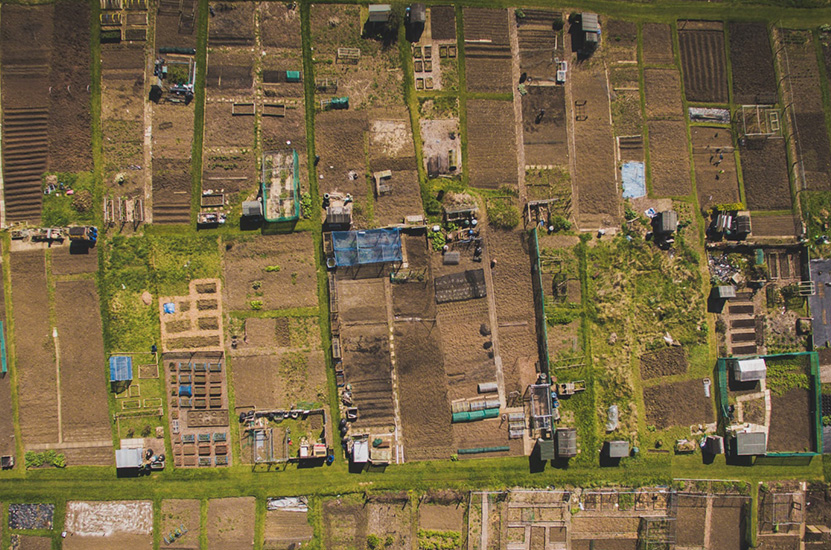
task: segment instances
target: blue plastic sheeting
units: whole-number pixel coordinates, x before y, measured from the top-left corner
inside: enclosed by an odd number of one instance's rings
[[[163,309],[164,313],[169,314],[171,314],[175,313],[175,303],[171,302],[163,304]]]
[[[646,195],[646,191],[644,173],[644,163],[640,162],[625,162],[622,167],[623,198],[638,198]]]
[[[113,356],[109,358],[110,376],[110,382],[131,381],[133,377],[132,364],[132,358],[128,356]]]
[[[180,385],[178,391],[179,396],[192,397],[192,387],[189,385]]]
[[[340,231],[332,233],[334,253],[337,266],[351,266],[378,263],[393,262],[402,262],[401,238],[399,228],[391,229],[378,229],[362,231]]]

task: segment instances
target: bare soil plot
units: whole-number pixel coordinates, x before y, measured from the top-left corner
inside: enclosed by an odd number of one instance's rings
[[[191,165],[189,160],[183,159],[173,159],[157,158],[153,164],[153,219],[155,223],[188,223],[190,219],[192,181],[191,180]]]
[[[732,138],[730,131],[722,128],[691,127],[691,134],[697,191],[700,209],[707,209],[716,204],[720,204],[740,202],[740,197]]]
[[[155,28],[155,46],[156,50],[162,47],[173,47],[196,48],[197,44],[197,35],[196,30],[199,26],[197,3],[193,0],[184,0],[179,6],[167,4],[159,4]]]
[[[52,546],[52,541],[50,537],[20,535],[11,535],[11,547],[17,550],[51,550]]]
[[[249,94],[253,93],[254,76],[253,71],[254,60],[251,51],[240,49],[211,53],[208,58],[208,68],[206,78],[206,87],[209,95],[213,97],[219,94],[229,95],[238,94]]]
[[[472,92],[506,93],[512,91],[511,76],[511,66],[512,60],[508,26],[508,10],[504,10],[464,7],[465,60],[467,89]]]
[[[685,426],[702,423],[711,423],[714,418],[712,400],[704,395],[703,381],[698,379],[648,387],[644,389],[644,400],[646,404],[646,410],[647,422],[656,426],[659,430],[674,426]],[[678,407],[682,402],[684,407]]]
[[[254,544],[255,510],[255,499],[251,497],[243,497],[241,498],[233,498],[213,499],[208,501],[207,535],[209,547],[233,550],[244,550],[253,548]]]
[[[323,177],[319,180],[321,193],[339,192],[352,194],[356,202],[360,202],[367,195],[368,185],[364,176],[366,172],[366,154],[364,148],[364,133],[370,131],[366,111],[348,111],[330,111],[319,113],[316,117],[315,131],[316,153],[321,157],[316,171]],[[352,171],[358,176],[349,175]]]
[[[172,548],[193,546],[198,547],[200,538],[201,504],[199,500],[174,499],[162,501],[161,512],[162,516],[160,529],[163,538],[183,526],[187,530],[186,534],[178,538],[174,544],[166,545],[162,539],[161,548]]]
[[[701,528],[705,525],[707,506],[707,499],[698,497],[686,497],[681,495],[679,496],[676,520],[676,545],[683,547],[687,547],[704,546],[705,529]]]
[[[757,237],[789,237],[795,235],[796,231],[800,230],[793,216],[789,215],[773,216],[767,216],[751,215],[751,226],[753,235]]]
[[[651,175],[652,179],[652,192],[657,196],[664,197],[689,195],[692,189],[690,178],[690,171],[689,158],[686,139],[686,124],[682,121],[649,121],[648,126]]]
[[[788,78],[788,90],[791,94],[795,116],[793,122],[797,152],[805,173],[807,188],[817,190],[827,190],[831,188],[831,183],[828,176],[831,171],[831,148],[824,121],[819,72],[813,35],[808,31],[781,30],[781,34],[787,56],[785,66]]]
[[[328,548],[364,548],[367,538],[367,508],[356,500],[337,499],[326,501],[322,504],[323,547]]]
[[[254,19],[255,5],[251,3],[223,2],[211,2],[212,14],[209,20],[209,29],[208,38],[210,46],[250,46],[254,44]]]
[[[326,378],[324,357],[320,351],[308,352],[292,351],[269,355],[236,356],[233,360],[232,378],[235,390],[237,407],[254,407],[258,409],[287,408],[298,402],[320,402],[326,399]]]
[[[107,380],[102,368],[105,363],[99,300],[94,280],[79,280],[75,281],[57,281],[55,293],[55,306],[58,322],[62,408],[63,440],[69,442],[79,442],[95,440],[105,440],[111,437],[111,431],[108,412]],[[112,463],[111,458],[105,465]]]
[[[30,6],[3,4],[0,34],[2,49],[3,167],[6,216],[9,221],[31,220],[36,223],[40,218],[42,197],[40,176],[46,170],[49,159],[49,66],[52,60],[54,5]]]
[[[718,30],[689,30],[687,21],[678,21],[679,41],[686,96],[687,101],[711,103],[726,103],[728,99],[728,92],[726,72],[726,61],[724,45],[724,33],[720,23]]]
[[[488,228],[487,236],[490,258],[498,260],[498,265],[492,271],[497,317],[500,354],[502,358],[505,392],[523,392],[528,384],[533,383],[537,375],[535,365],[539,360],[535,319],[533,290],[531,278],[531,264],[527,234],[521,230],[508,231]]]
[[[283,118],[263,116],[260,123],[262,134],[263,150],[281,149],[289,146],[286,142],[291,141],[290,147],[294,148],[301,154],[301,158],[305,158],[306,144],[305,113],[302,101],[279,101],[286,105],[286,114]]]
[[[301,44],[300,11],[296,5],[292,8],[281,2],[265,2],[260,4],[260,35],[263,46],[278,48],[299,48]]]
[[[744,145],[740,144],[740,155],[747,207],[752,210],[791,210],[791,200],[790,185],[787,168],[787,159],[784,140],[780,139],[752,140],[748,139]]]
[[[370,125],[369,144],[370,170],[374,172],[390,170],[393,175],[387,182],[391,189],[388,194],[376,195],[375,220],[382,226],[402,223],[406,216],[423,214],[423,210],[416,160],[409,117],[400,110],[390,110],[377,113]]]
[[[264,540],[263,546],[264,550],[280,550],[297,545],[304,545],[314,537],[314,530],[307,517],[307,513],[278,510],[268,510],[266,514]]]
[[[743,104],[772,104],[776,102],[776,78],[774,72],[773,59],[767,26],[764,22],[752,23],[730,22],[728,26],[730,41],[730,54],[732,70],[734,103]]]
[[[456,40],[455,10],[453,6],[433,6],[430,8],[431,18],[431,32],[433,40]]]
[[[645,23],[642,28],[643,42],[643,63],[649,65],[656,64],[669,65],[674,64],[672,33],[670,25],[658,23]]]
[[[746,531],[747,514],[749,510],[744,509],[749,506],[749,499],[729,498],[713,498],[713,507],[709,532],[710,541],[718,541],[719,549],[730,550],[740,550],[745,547],[744,542],[744,535]]]
[[[203,190],[210,189],[214,190],[221,189],[227,194],[232,194],[257,187],[259,180],[256,168],[256,160],[254,155],[253,140],[249,140],[249,145],[242,147],[231,147],[207,148],[203,149],[203,175],[202,186]],[[253,123],[253,117],[248,117]],[[253,135],[253,124],[251,129]]]
[[[412,321],[396,322],[395,329],[399,401],[406,459],[411,460],[442,459],[453,453],[450,408],[447,398],[447,385],[439,339],[439,328],[435,323]],[[423,299],[431,301],[434,308],[432,285],[428,283],[404,283],[408,286],[424,287]]]
[[[577,210],[579,223],[582,229],[614,225],[619,215],[620,205],[620,194],[616,180],[613,131],[609,117],[609,99],[606,87],[605,73],[590,69],[572,71],[572,83],[575,119],[573,127],[576,159],[574,180],[577,191]]]
[[[800,550],[800,536],[787,536],[761,535],[758,538],[759,546],[757,547],[761,550]]]
[[[341,326],[341,345],[346,378],[353,387],[354,402],[361,412],[355,425],[361,427],[372,427],[392,425],[394,409],[392,395],[389,330],[386,322],[367,325]],[[345,294],[339,289],[339,300]],[[376,309],[379,302],[369,302],[374,304]],[[370,300],[369,295],[365,299]]]
[[[194,128],[194,109],[193,104],[187,106],[179,104],[162,103],[153,106],[153,132],[152,145],[156,156],[161,158],[184,159],[189,159],[192,154],[192,143]]]
[[[477,384],[496,381],[496,373],[492,355],[485,347],[486,342],[491,341],[491,337],[482,335],[481,326],[489,327],[488,305],[486,299],[439,304],[437,308],[437,317],[443,349],[445,353],[445,368],[448,378],[448,394],[450,400],[470,397],[475,394]]]
[[[567,122],[565,108],[565,88],[558,86],[528,86],[526,95],[522,97],[523,133],[523,141],[526,165],[537,165],[566,164],[568,160]]]
[[[768,452],[809,452],[815,448],[812,424],[813,416],[809,391],[801,388],[794,388],[781,395],[771,395],[771,423],[769,428],[768,445]]]
[[[605,53],[608,59],[613,62],[637,62],[638,39],[637,41],[638,33],[637,23],[608,18],[603,21],[603,38]]]
[[[233,104],[229,102],[207,102],[205,117],[205,147],[253,147],[255,136],[255,116],[233,115]]]
[[[516,186],[518,177],[516,162],[516,135],[513,130],[515,122],[512,102],[474,99],[467,102],[468,159],[470,164],[470,184],[475,188],[495,189],[505,186]]]
[[[562,57],[565,51],[565,45],[562,28],[554,30],[563,20],[563,13],[546,9],[522,9],[520,18],[515,12],[514,20],[516,21],[519,52],[519,59],[520,71],[526,73],[532,80],[543,79],[555,79],[557,68],[554,57]]]
[[[667,118],[678,119],[683,116],[683,110],[681,94],[681,82],[679,72],[675,69],[662,69],[646,68],[644,72],[646,114],[648,118]]]
[[[49,170],[77,172],[92,169],[91,98],[89,90],[91,61],[90,40],[90,5],[86,3],[64,1],[55,3],[54,14],[54,54],[50,64],[49,149]]]
[[[419,529],[438,531],[446,531],[461,532],[463,527],[465,508],[461,502],[453,504],[431,503],[421,504],[418,509],[418,523]]]
[[[669,376],[686,373],[688,363],[683,347],[670,347],[658,351],[645,354],[640,357],[640,364],[641,378],[645,380],[665,376]]]
[[[20,426],[25,445],[58,442],[57,378],[55,364],[54,347],[49,322],[49,310],[44,251],[40,251],[16,252],[11,255],[11,276],[15,326],[20,327],[15,334],[16,355],[17,359]]]
[[[230,310],[249,310],[251,300],[260,300],[264,310],[317,306],[317,286],[312,237],[308,231],[284,235],[262,236],[230,242],[230,248],[226,247],[224,267],[225,287],[225,306]]]
[[[277,322],[286,323],[286,332],[288,328],[288,318],[282,318],[275,319],[267,318],[257,318],[253,317],[244,320],[244,326],[245,334],[243,346],[255,348],[268,348],[277,347],[278,343],[277,326]],[[280,341],[281,347],[286,347],[284,343]]]

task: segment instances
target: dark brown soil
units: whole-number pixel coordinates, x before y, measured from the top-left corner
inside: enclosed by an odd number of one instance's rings
[[[714,418],[711,398],[705,397],[703,384],[702,380],[698,379],[663,385],[652,386],[644,389],[644,400],[646,404],[647,423],[654,425],[659,429],[663,429],[673,426],[685,426],[712,422]]]
[[[781,396],[773,394],[771,398],[771,424],[769,430],[769,438],[767,450],[771,452],[808,452],[814,449],[814,439],[812,431],[813,424],[809,391],[801,388],[793,388]]]
[[[690,194],[692,189],[690,178],[689,156],[687,147],[686,128],[684,121],[650,121],[648,125],[650,158],[652,179],[652,192],[658,197],[684,196]]]
[[[217,309],[218,303],[216,300],[205,299],[197,301],[197,309],[201,311],[204,310],[213,310]]]
[[[823,483],[815,483],[809,484],[806,500],[805,520],[807,525],[827,525],[831,524],[831,486]]]
[[[76,442],[107,439],[111,436],[107,402],[108,398],[107,380],[101,368],[105,363],[99,300],[94,280],[73,281],[57,281],[55,293],[55,305],[58,323],[57,329],[59,336],[63,442]],[[112,457],[104,463],[87,463],[97,465],[109,465],[114,461]]]
[[[726,147],[732,148],[733,143],[730,131],[722,128],[692,127],[691,133],[696,182],[696,187],[700,209],[707,209],[714,205],[739,202],[740,198],[735,158],[734,152],[724,152]]]
[[[706,499],[698,497],[684,497],[683,495],[678,498],[678,506],[676,524],[676,542],[678,546],[685,547],[703,547],[705,533],[703,527],[705,525],[706,509]]]
[[[186,223],[190,221],[190,197],[192,184],[190,171],[191,167],[189,160],[155,159],[153,165],[153,215],[155,223]]]
[[[88,3],[63,1],[55,3],[54,42],[53,57],[50,66],[49,147],[49,170],[54,171],[76,172],[92,169],[90,74],[90,7]]]
[[[513,130],[514,126],[513,106],[511,102],[473,99],[467,102],[470,175],[471,185],[478,188],[497,189],[505,185],[516,186],[517,182],[516,151],[516,135]]]
[[[198,326],[200,330],[219,330],[219,322],[217,317],[200,317],[198,320]]]
[[[787,160],[784,139],[768,139],[763,141],[757,140],[748,140],[745,146],[740,145],[740,155],[747,207],[752,210],[791,210],[791,201],[790,186],[787,169]],[[752,229],[756,234],[756,227]]]
[[[529,86],[526,95],[522,97],[523,127],[523,137],[526,165],[534,165],[565,164],[568,158],[567,124],[565,110],[565,88],[548,86]],[[546,111],[538,123],[537,118],[542,109]]]
[[[363,176],[366,172],[366,154],[364,148],[364,135],[369,129],[366,111],[348,111],[326,111],[316,115],[315,129],[316,151],[320,158],[317,170],[323,177],[319,181],[321,193],[331,193],[336,192],[352,194],[357,204],[368,194],[368,184]],[[349,171],[355,171],[360,177],[354,180],[349,178]]]
[[[486,92],[503,93],[511,91],[511,51],[510,47],[507,10],[476,8],[464,8],[465,57],[467,89],[474,92]],[[489,40],[488,44],[472,42],[477,40]]]
[[[642,355],[640,359],[641,378],[644,380],[664,376],[670,376],[685,373],[688,365],[685,353],[683,347],[670,347],[658,351]]]
[[[16,546],[17,550],[50,550],[52,547],[52,543],[51,538],[39,536],[17,535],[12,535],[12,537],[18,537],[18,546]]]
[[[195,285],[197,293],[202,294],[212,294],[217,292],[217,287],[216,283],[204,283]]]
[[[346,501],[339,499],[324,502],[322,506],[323,539],[325,548],[364,548],[367,538],[367,510],[364,505],[351,501]]]
[[[726,72],[726,62],[724,44],[724,34],[722,30],[683,30],[684,22],[679,20],[679,43],[681,51],[681,62],[684,75],[685,91],[687,100],[692,102],[723,103],[728,102],[728,92]]]
[[[760,550],[800,550],[800,540],[799,536],[779,536],[767,535],[769,536],[760,535],[758,538],[759,545],[757,548]]]
[[[747,515],[749,511],[749,500],[745,504],[743,499],[733,498],[727,498],[719,499],[714,499],[710,528],[710,541],[718,541],[718,550],[741,550],[745,548],[744,537],[746,530]]]
[[[84,273],[95,273],[98,269],[98,256],[95,248],[90,249],[84,246],[77,247],[70,245],[52,249],[52,271],[54,275],[74,275]]]
[[[733,81],[733,94],[735,103],[744,104],[772,104],[776,102],[776,80],[774,72],[772,52],[766,24],[761,22],[757,23],[745,23],[729,22],[730,52]]]
[[[19,327],[14,336],[17,363],[20,425],[22,436],[27,444],[57,443],[58,439],[57,383],[54,346],[49,321],[49,307],[44,256],[43,251],[12,253],[10,264],[15,327]]]
[[[232,114],[232,103],[226,102],[209,102],[206,106],[206,118],[205,143],[207,147],[219,147],[223,146],[252,148],[255,137],[255,116],[236,116]]]
[[[168,349],[194,349],[210,347],[215,347],[220,345],[220,340],[219,336],[191,336],[193,337],[171,338],[168,341]]]
[[[434,6],[430,8],[431,12],[431,35],[434,40],[456,40],[455,10],[453,6]]]
[[[177,333],[189,331],[191,327],[190,320],[184,319],[165,323],[165,329],[167,333]]]
[[[264,46],[280,48],[299,48],[301,44],[300,13],[299,6],[289,10],[287,4],[280,2],[265,2],[260,5],[260,35]]]
[[[667,24],[653,23],[645,23],[642,28],[643,42],[643,58],[645,64],[664,64],[668,65],[674,63],[673,52],[673,47],[671,27]]]
[[[647,118],[669,118],[680,119],[683,115],[683,108],[681,94],[681,80],[679,72],[675,69],[651,69],[644,69],[645,98],[646,114]]]
[[[254,17],[255,5],[251,3],[227,2],[211,2],[210,6],[213,10],[212,15],[209,20],[209,46],[251,46],[254,42]]]

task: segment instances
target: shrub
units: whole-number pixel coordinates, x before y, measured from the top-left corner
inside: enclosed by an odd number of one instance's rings
[[[563,231],[567,231],[571,229],[572,225],[564,216],[556,215],[552,216],[549,223],[552,230],[556,232]]]
[[[152,431],[152,427],[148,424],[145,424],[142,429],[141,432],[142,437],[149,437]]]
[[[511,202],[503,200],[499,200],[488,203],[488,215],[490,223],[495,226],[506,229],[511,229],[517,226],[520,221],[520,213],[516,206]]]
[[[425,204],[425,210],[428,215],[433,216],[439,215],[441,212],[441,204],[436,198],[431,196],[427,200]]]
[[[370,550],[376,550],[381,548],[381,540],[378,536],[374,534],[370,534],[367,538],[367,545]]]
[[[304,218],[310,218],[312,213],[312,201],[310,193],[306,192],[301,194],[301,199],[300,203],[301,209],[301,216]]]
[[[267,266],[265,269],[266,272],[279,272],[281,269],[282,268],[278,265],[269,265],[271,266]]]
[[[261,310],[263,307],[263,301],[261,300],[253,300],[250,302],[250,306],[252,310]]]

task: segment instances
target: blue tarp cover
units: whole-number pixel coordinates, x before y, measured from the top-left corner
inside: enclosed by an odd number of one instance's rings
[[[163,304],[163,309],[164,313],[168,314],[172,314],[175,313],[175,304],[172,302],[167,303]]]
[[[189,385],[181,385],[180,384],[178,393],[180,397],[181,396],[192,397],[192,387]]]
[[[333,245],[337,266],[351,266],[367,264],[402,261],[401,239],[399,228],[379,229],[360,231],[338,231],[332,233]]]
[[[133,377],[132,366],[132,358],[128,356],[113,356],[109,358],[110,374],[110,382],[131,381]]]
[[[644,162],[625,162],[622,167],[623,198],[636,198],[646,196],[646,191],[644,175]]]

